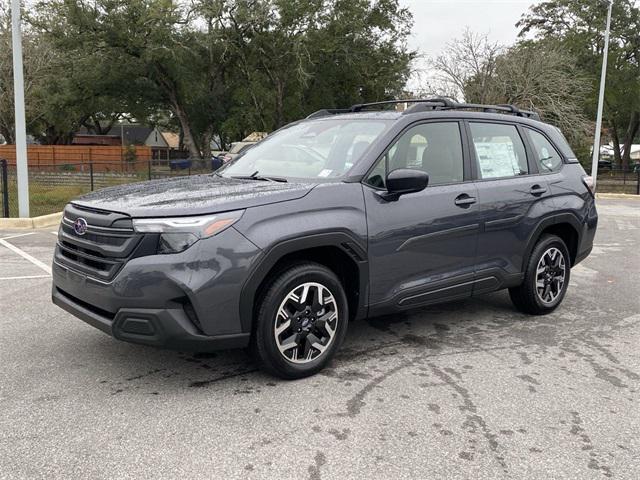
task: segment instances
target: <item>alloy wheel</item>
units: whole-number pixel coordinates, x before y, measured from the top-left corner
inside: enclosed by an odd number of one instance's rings
[[[566,262],[563,254],[557,247],[551,247],[544,252],[538,263],[536,273],[536,291],[539,299],[546,304],[550,304],[554,302],[562,292],[565,280],[566,272]]]
[[[274,335],[278,349],[285,359],[291,362],[300,364],[310,362],[321,356],[333,341],[339,320],[339,314],[336,300],[328,288],[319,283],[308,282],[297,286],[288,293],[280,305],[274,324]]]

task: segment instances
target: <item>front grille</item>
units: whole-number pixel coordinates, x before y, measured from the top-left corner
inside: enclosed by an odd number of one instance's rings
[[[102,281],[111,281],[132,255],[142,238],[142,234],[138,234],[133,230],[132,221],[128,216],[116,213],[90,210],[71,205],[66,208],[59,232],[55,258],[58,263]],[[73,225],[79,216],[87,221],[87,229],[85,235],[78,235],[75,231]]]

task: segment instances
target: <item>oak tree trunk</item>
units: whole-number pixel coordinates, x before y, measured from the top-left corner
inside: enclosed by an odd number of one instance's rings
[[[623,147],[622,163],[622,167],[625,171],[629,168],[630,162],[631,148],[634,139],[640,129],[640,112],[635,111],[637,112],[633,112],[625,135],[625,139]]]

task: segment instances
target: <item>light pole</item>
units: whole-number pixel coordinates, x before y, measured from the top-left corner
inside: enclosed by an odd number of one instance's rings
[[[26,127],[24,93],[23,63],[22,50],[21,27],[21,17],[20,0],[12,0],[11,17],[12,15],[12,42],[13,64],[14,90],[16,162],[17,172],[18,206],[19,217],[29,217],[29,194],[27,156],[26,137]]]
[[[593,188],[595,192],[596,186],[599,156],[600,154],[600,146],[603,108],[605,89],[606,76],[609,42],[611,17],[613,0],[608,0],[608,8],[605,35],[605,39],[601,75],[597,115],[595,136],[594,141],[592,161],[592,170],[591,174],[593,183]]]

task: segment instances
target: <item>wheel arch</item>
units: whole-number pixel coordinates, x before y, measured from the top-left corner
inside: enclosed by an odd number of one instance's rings
[[[251,272],[242,287],[240,298],[240,319],[243,332],[251,332],[256,303],[271,276],[295,261],[313,261],[329,268],[339,277],[345,289],[349,303],[350,319],[366,317],[367,309],[369,272],[366,250],[350,234],[343,232],[335,232],[311,235],[283,241],[270,248]]]
[[[524,272],[527,263],[534,247],[543,234],[552,234],[558,236],[564,241],[569,251],[571,264],[572,267],[576,260],[578,252],[578,247],[580,242],[581,222],[574,214],[568,213],[564,213],[546,217],[538,224],[529,238],[523,259],[522,270]]]

